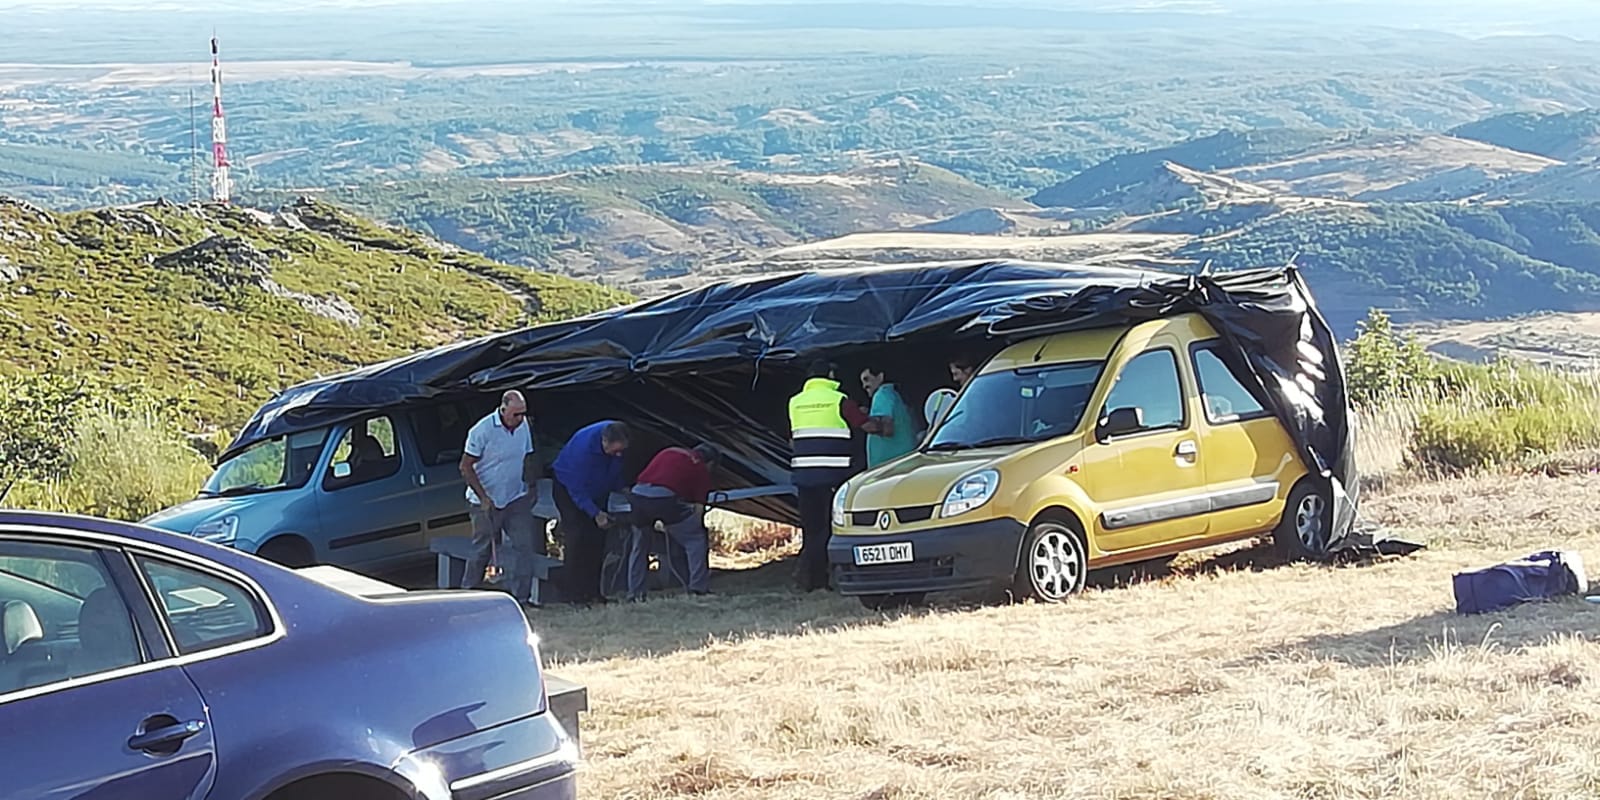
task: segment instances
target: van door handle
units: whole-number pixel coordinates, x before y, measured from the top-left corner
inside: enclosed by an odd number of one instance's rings
[[[1181,456],[1192,457],[1197,454],[1197,444],[1192,440],[1184,440],[1179,442],[1176,449],[1176,453]]]

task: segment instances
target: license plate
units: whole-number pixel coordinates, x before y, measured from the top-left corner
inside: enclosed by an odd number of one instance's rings
[[[859,566],[889,563],[909,562],[913,560],[913,554],[912,543],[908,542],[863,546],[854,547],[855,564]]]

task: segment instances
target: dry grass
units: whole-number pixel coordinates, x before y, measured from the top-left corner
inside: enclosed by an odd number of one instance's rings
[[[1451,573],[1551,544],[1593,550],[1600,536],[1593,512],[1600,492],[1586,476],[1508,478],[1466,478],[1412,486],[1368,500],[1367,514],[1429,541],[1433,548],[1406,559],[1341,567],[1279,566],[1252,549],[1190,560],[1176,575],[1088,593],[1062,606],[945,606],[886,617],[830,593],[801,596],[779,589],[787,564],[717,575],[715,599],[664,598],[639,606],[544,612],[534,618],[555,671],[588,685],[593,710],[584,718],[584,795],[611,798],[1321,798],[1600,797],[1600,646],[1600,608],[1573,599],[1472,618],[1452,614]]]

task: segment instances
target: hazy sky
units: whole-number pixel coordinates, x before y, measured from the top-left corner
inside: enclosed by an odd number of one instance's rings
[[[988,8],[1031,8],[1068,12],[1076,10],[1193,12],[1290,21],[1298,20],[1317,25],[1372,25],[1428,29],[1473,35],[1508,33],[1558,34],[1587,39],[1600,35],[1600,0],[854,0],[851,6],[942,5]],[[28,10],[104,9],[122,11],[176,11],[189,16],[209,14],[221,17],[240,12],[275,12],[282,14],[313,8],[352,9],[402,5],[414,9],[434,7],[447,14],[449,6],[465,4],[492,17],[495,8],[516,2],[524,12],[569,14],[617,8],[698,9],[727,4],[842,5],[850,0],[0,0],[0,14]],[[4,23],[0,19],[0,60],[4,60]]]

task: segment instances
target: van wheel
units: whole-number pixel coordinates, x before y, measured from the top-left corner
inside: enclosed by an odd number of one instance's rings
[[[1275,546],[1281,556],[1291,561],[1320,560],[1327,556],[1329,538],[1332,528],[1332,505],[1326,493],[1317,487],[1313,480],[1307,479],[1297,484],[1290,494],[1281,520],[1273,535]]]
[[[1013,583],[1013,596],[1019,599],[1029,597],[1047,603],[1059,603],[1071,595],[1080,592],[1086,585],[1088,572],[1086,539],[1076,525],[1057,518],[1046,517],[1034,522],[1025,537]]]
[[[280,536],[265,543],[257,552],[257,556],[290,568],[298,568],[314,565],[315,558],[310,544],[297,536]]]
[[[864,607],[873,610],[889,610],[922,605],[926,599],[926,594],[921,592],[871,595],[863,595],[858,598]]]

